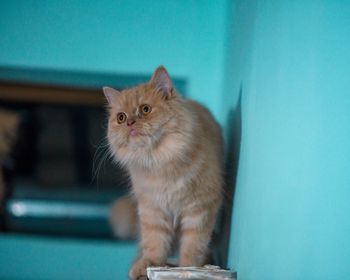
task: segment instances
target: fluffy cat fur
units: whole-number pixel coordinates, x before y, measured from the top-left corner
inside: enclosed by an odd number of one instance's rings
[[[131,225],[137,220],[139,224],[140,253],[130,270],[129,277],[135,279],[146,274],[146,268],[151,265],[165,265],[175,239],[179,239],[179,266],[201,266],[205,264],[210,240],[217,214],[222,202],[222,188],[223,184],[222,171],[223,152],[221,130],[209,111],[201,105],[193,101],[183,99],[176,91],[165,68],[160,65],[149,82],[120,92],[111,88],[104,88],[104,92],[109,104],[108,138],[111,151],[116,161],[127,168],[132,182],[132,198],[124,198],[115,205],[116,212],[122,213],[117,208],[128,208],[129,218],[134,221],[129,224],[124,221],[124,238],[129,234],[135,234],[135,227]],[[149,106],[147,112],[143,112],[145,103]],[[120,202],[126,205],[121,207]],[[124,116],[120,118],[121,111]]]

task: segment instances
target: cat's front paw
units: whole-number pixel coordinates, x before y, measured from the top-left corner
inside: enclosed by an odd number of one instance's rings
[[[145,276],[147,275],[146,270],[151,264],[152,263],[148,260],[144,258],[138,258],[140,259],[136,260],[129,272],[129,278],[132,280],[136,280],[140,277]]]

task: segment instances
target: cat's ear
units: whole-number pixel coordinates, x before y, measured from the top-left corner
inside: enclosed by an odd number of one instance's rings
[[[115,101],[118,94],[120,94],[121,93],[117,90],[110,87],[103,87],[103,91],[106,98],[110,106],[111,105],[115,102]]]
[[[154,85],[156,89],[161,91],[165,94],[167,98],[171,98],[176,96],[175,90],[174,90],[172,81],[167,71],[164,66],[159,66],[154,73],[151,79],[150,83]]]

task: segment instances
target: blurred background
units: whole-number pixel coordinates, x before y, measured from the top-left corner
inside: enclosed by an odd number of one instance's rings
[[[226,145],[226,169],[227,195],[214,242],[216,264],[236,270],[240,279],[350,279],[350,202],[350,91],[349,67],[350,63],[350,2],[341,0],[279,1],[238,0],[166,1],[107,0],[101,1],[4,1],[0,2],[0,243],[0,279],[125,279],[130,265],[137,253],[136,242],[113,239],[107,218],[111,202],[125,193],[129,185],[123,172],[106,157],[106,115],[101,87],[108,85],[120,89],[147,81],[158,65],[164,65],[168,70],[178,90],[186,97],[197,100],[209,108],[223,127]]]

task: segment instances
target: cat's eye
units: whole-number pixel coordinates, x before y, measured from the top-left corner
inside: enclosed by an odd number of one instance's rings
[[[117,120],[119,124],[120,124],[126,121],[127,117],[125,113],[123,112],[119,112],[117,115]]]
[[[148,114],[152,111],[152,107],[151,106],[147,104],[144,104],[140,106],[140,111],[141,111],[143,115],[147,115]]]

